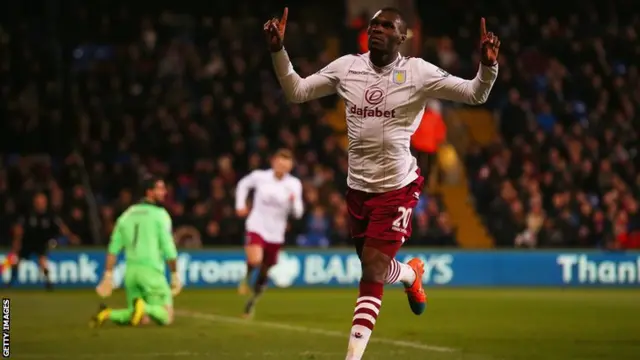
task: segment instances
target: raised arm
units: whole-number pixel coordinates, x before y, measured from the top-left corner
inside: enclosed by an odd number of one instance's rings
[[[305,78],[300,77],[293,68],[286,50],[282,49],[279,51],[272,53],[272,62],[279,82],[287,99],[291,102],[296,103],[300,103],[330,95],[335,93],[339,80],[339,59],[331,63],[326,67],[318,72]]]
[[[296,73],[284,48],[283,43],[288,16],[288,8],[285,8],[281,19],[274,18],[266,22],[263,28],[272,57],[273,65],[280,84],[288,100],[294,103],[300,103],[326,96],[335,93],[339,77],[336,66],[335,61],[321,71],[315,74],[303,79]]]
[[[488,66],[481,64],[475,78],[471,80],[464,79],[451,75],[443,70],[434,65],[423,60],[418,60],[418,72],[421,78],[422,88],[427,97],[453,101],[473,105],[478,105],[486,102],[498,74],[498,65]]]
[[[500,41],[492,32],[487,32],[485,19],[481,17],[480,26],[481,63],[478,72],[475,78],[471,80],[467,80],[453,76],[431,64],[424,61],[419,62],[419,72],[422,83],[422,87],[428,97],[436,98],[455,101],[473,105],[482,104],[486,102],[498,74],[498,65],[497,58],[499,53]]]

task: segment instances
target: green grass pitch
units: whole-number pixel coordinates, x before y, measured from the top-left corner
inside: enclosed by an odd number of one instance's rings
[[[344,359],[348,332],[356,294],[356,289],[269,289],[259,304],[255,318],[249,322],[238,317],[245,300],[230,290],[186,290],[175,299],[178,315],[171,327],[152,326],[133,328],[107,325],[99,329],[88,329],[88,321],[100,301],[92,291],[1,291],[2,296],[11,298],[11,359],[174,359],[279,359]],[[426,313],[419,317],[411,314],[401,289],[391,288],[386,292],[380,317],[365,357],[366,360],[418,359],[441,360],[473,360],[640,359],[640,289],[619,290],[599,289],[432,289],[428,292],[430,301]],[[120,291],[107,301],[111,305],[123,305],[124,297]]]

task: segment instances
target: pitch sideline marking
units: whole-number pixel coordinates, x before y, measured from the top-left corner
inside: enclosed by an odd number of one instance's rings
[[[92,353],[70,354],[51,354],[47,355],[43,354],[20,354],[20,358],[31,359],[88,359],[103,358],[107,359],[114,358],[139,358],[143,359],[147,358],[168,357],[174,357],[178,358],[183,357],[211,357],[224,356],[229,354],[180,351],[175,352],[161,352],[139,353]],[[283,354],[274,352],[254,353],[247,352],[247,353],[240,354],[245,357],[254,356],[258,356],[262,357],[266,356],[273,357],[279,357]],[[337,353],[319,352],[304,352],[297,355],[302,356],[314,355],[324,357],[337,355]]]
[[[234,324],[259,326],[267,328],[284,330],[298,332],[305,332],[330,337],[338,337],[343,338],[348,336],[345,333],[338,331],[325,330],[293,325],[282,323],[250,320],[220,315],[199,312],[180,310],[176,310],[176,315],[197,319]],[[457,349],[446,347],[430,345],[407,341],[387,339],[385,338],[372,337],[369,342],[374,342],[391,345],[398,347],[411,348],[435,352],[446,353],[450,353],[460,351]]]
[[[36,359],[67,359],[71,358],[80,359],[105,358],[121,358],[125,357],[132,358],[144,358],[167,357],[182,357],[205,356],[213,355],[214,354],[181,351],[176,352],[136,353],[119,354],[121,353],[95,353],[73,354],[51,354],[47,355],[43,354],[20,354],[19,356],[23,358]]]

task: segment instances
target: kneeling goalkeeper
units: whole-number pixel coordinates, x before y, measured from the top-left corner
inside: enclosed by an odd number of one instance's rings
[[[143,184],[145,195],[142,201],[128,208],[117,220],[111,238],[106,259],[105,271],[102,279],[96,290],[101,297],[111,296],[113,286],[112,273],[118,255],[123,249],[125,254],[126,268],[124,283],[128,308],[124,309],[112,309],[102,304],[97,314],[93,317],[91,325],[95,327],[102,325],[107,320],[120,325],[130,325],[135,326],[148,323],[152,320],[161,325],[170,325],[173,321],[173,297],[181,291],[182,285],[178,276],[176,265],[177,252],[172,233],[172,222],[169,214],[161,205],[167,193],[164,181],[157,178],[152,177],[145,179]],[[171,286],[167,281],[165,275],[165,261],[171,271]]]

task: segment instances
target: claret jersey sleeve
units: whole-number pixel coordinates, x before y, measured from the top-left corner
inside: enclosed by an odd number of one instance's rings
[[[286,97],[290,102],[297,103],[302,103],[311,100],[334,94],[341,78],[347,71],[350,56],[344,56],[332,62],[316,73],[304,78],[300,77],[295,71],[286,51],[284,49],[271,55],[274,68],[280,84]]]
[[[415,59],[419,77],[418,84],[427,97],[453,101],[473,105],[478,105],[486,102],[498,74],[498,66],[486,66],[481,64],[475,78],[471,80],[467,80],[450,74],[434,65],[421,59]]]

